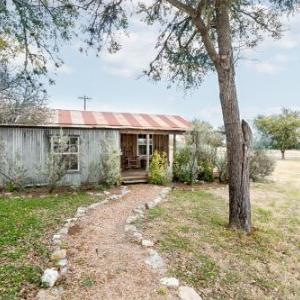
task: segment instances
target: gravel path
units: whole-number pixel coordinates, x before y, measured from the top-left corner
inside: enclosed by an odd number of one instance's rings
[[[129,216],[132,209],[145,202],[154,198],[161,191],[161,187],[148,185],[133,185],[129,186],[130,193],[126,195],[120,200],[112,202],[92,211],[85,217],[72,229],[71,234],[67,240],[69,264],[69,271],[64,285],[65,291],[63,295],[63,299],[78,299],[82,300],[87,299],[109,299],[113,300],[122,299],[130,300],[135,299],[177,299],[169,292],[165,295],[160,295],[159,279],[163,276],[156,271],[151,270],[144,262],[147,256],[148,250],[143,248],[139,245],[130,243],[126,237],[124,231],[125,220]]]

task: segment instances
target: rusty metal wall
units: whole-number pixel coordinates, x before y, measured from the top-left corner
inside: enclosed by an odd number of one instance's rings
[[[26,184],[30,185],[47,184],[47,163],[49,158],[50,146],[50,136],[59,134],[61,129],[55,128],[31,128],[9,127],[0,127],[0,141],[4,146],[4,151],[2,151],[7,162],[5,165],[4,173],[10,173],[8,168],[16,168],[21,167],[26,170]],[[80,170],[77,172],[67,173],[62,180],[63,184],[73,185],[77,186],[84,183],[95,182],[99,173],[98,165],[104,150],[104,141],[108,141],[116,145],[120,150],[120,136],[118,130],[98,129],[63,129],[64,135],[75,135],[80,137],[80,145],[79,156]],[[5,179],[0,173],[0,186],[4,183]]]

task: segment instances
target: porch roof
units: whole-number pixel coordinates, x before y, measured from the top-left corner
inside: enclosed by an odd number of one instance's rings
[[[52,110],[50,116],[49,120],[45,126],[54,127],[99,128],[124,129],[143,130],[154,130],[171,131],[184,132],[191,129],[191,124],[186,120],[180,116],[172,115],[159,115],[138,113],[126,113],[104,112],[89,111],[67,110]]]

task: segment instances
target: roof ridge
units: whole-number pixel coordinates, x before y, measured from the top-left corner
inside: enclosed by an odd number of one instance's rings
[[[178,117],[182,117],[181,115],[177,114],[170,114],[156,113],[138,112],[128,112],[122,111],[124,112],[118,111],[119,112],[109,111],[104,111],[88,110],[70,109],[52,108],[49,110],[54,111],[67,111],[82,112],[100,113],[104,113],[121,114],[126,114],[126,113],[134,115],[144,115],[142,114],[157,116],[167,116]]]

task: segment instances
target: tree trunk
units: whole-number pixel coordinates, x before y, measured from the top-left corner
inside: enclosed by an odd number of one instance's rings
[[[216,66],[218,77],[221,104],[226,135],[227,147],[227,154],[229,173],[229,224],[231,228],[241,229],[247,232],[251,232],[251,214],[249,184],[249,149],[251,141],[251,129],[245,121],[241,123],[236,89],[234,61],[231,40],[229,13],[227,3],[221,0],[216,0],[216,28],[218,36],[219,62]]]
[[[281,150],[281,157],[284,161],[285,157],[285,150]]]

